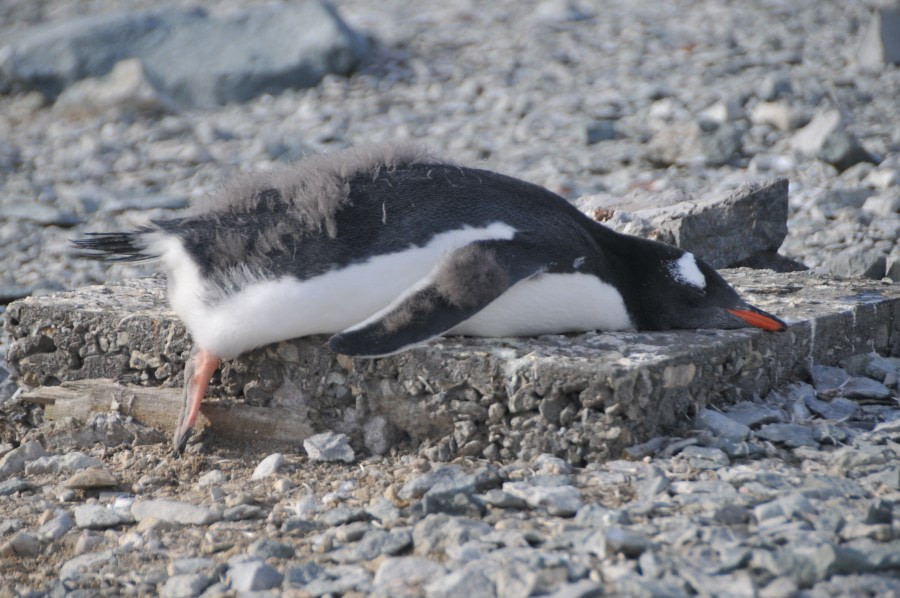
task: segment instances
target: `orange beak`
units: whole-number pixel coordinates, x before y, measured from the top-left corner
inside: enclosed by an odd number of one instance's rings
[[[776,317],[759,310],[745,310],[727,309],[727,311],[740,318],[748,324],[754,327],[769,331],[782,331],[786,329],[788,325]]]

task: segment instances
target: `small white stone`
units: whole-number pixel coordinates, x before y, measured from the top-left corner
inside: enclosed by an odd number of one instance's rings
[[[336,434],[333,432],[326,432],[309,437],[303,442],[304,448],[312,461],[344,461],[346,464],[352,462],[355,457],[355,453],[349,445],[347,436],[343,434]]]
[[[293,483],[289,479],[282,478],[273,483],[273,488],[274,492],[279,493],[284,493],[289,491],[293,487]]]
[[[252,480],[259,480],[275,473],[284,465],[284,456],[280,453],[274,453],[269,455],[260,462],[255,469],[251,477]]]
[[[218,486],[225,482],[226,478],[225,474],[221,470],[215,469],[202,475],[197,481],[198,486],[202,487],[213,486]]]

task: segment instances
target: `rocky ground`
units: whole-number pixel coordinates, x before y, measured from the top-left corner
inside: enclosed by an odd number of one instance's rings
[[[897,406],[900,359],[862,355],[849,359],[847,368],[812,367],[812,385],[800,382],[771,393],[764,401],[738,403],[724,411],[703,410],[681,431],[626,450],[625,458],[575,469],[547,453],[527,462],[489,463],[462,458],[446,465],[403,454],[356,460],[344,437],[329,432],[306,440],[302,453],[265,456],[198,444],[183,459],[173,459],[159,434],[105,413],[86,423],[62,422],[40,425],[40,414],[7,425],[5,433],[18,432],[23,443],[0,459],[0,573],[9,585],[4,595],[252,595],[256,591],[301,596],[350,595],[407,596],[757,596],[900,596],[900,423]]]
[[[790,178],[789,233],[781,252],[812,267],[841,275],[900,278],[900,69],[873,56],[872,14],[887,2],[564,2],[422,3],[337,1],[341,17],[370,40],[370,52],[355,76],[328,76],[318,85],[210,110],[174,108],[133,69],[91,84],[115,93],[90,95],[73,87],[53,104],[38,93],[12,87],[0,95],[0,290],[3,300],[147,273],[149,268],[105,267],[72,259],[66,242],[84,231],[121,229],[164,215],[213,190],[234,169],[259,169],[300,155],[375,138],[417,137],[450,156],[534,181],[574,199],[582,195],[686,197],[731,189],[756,178]],[[15,387],[0,379],[0,594],[232,595],[265,589],[298,595],[355,594],[452,596],[599,595],[900,595],[900,504],[898,362],[868,356],[822,375],[857,376],[851,384],[814,379],[729,411],[729,421],[709,412],[682,431],[633,449],[630,458],[573,470],[549,455],[529,462],[428,464],[400,452],[353,462],[314,462],[315,447],[271,459],[217,446],[174,460],[153,433],[107,415],[89,423],[42,423],[40,410],[9,398]],[[123,8],[135,10],[156,6],[148,0],[83,2],[14,0],[0,6],[0,21],[6,28]],[[208,2],[210,12],[223,15],[247,3]]]

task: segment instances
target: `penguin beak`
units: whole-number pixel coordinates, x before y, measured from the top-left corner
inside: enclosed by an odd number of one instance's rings
[[[730,313],[736,316],[751,326],[774,332],[782,331],[787,328],[787,324],[778,318],[760,309],[748,305],[746,309],[725,309]]]

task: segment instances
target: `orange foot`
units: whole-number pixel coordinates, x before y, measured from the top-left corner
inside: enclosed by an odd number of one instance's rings
[[[220,363],[219,357],[204,349],[197,349],[186,364],[185,373],[185,383],[183,397],[183,402],[173,440],[175,454],[179,455],[183,452],[199,414],[201,403],[213,374]]]

